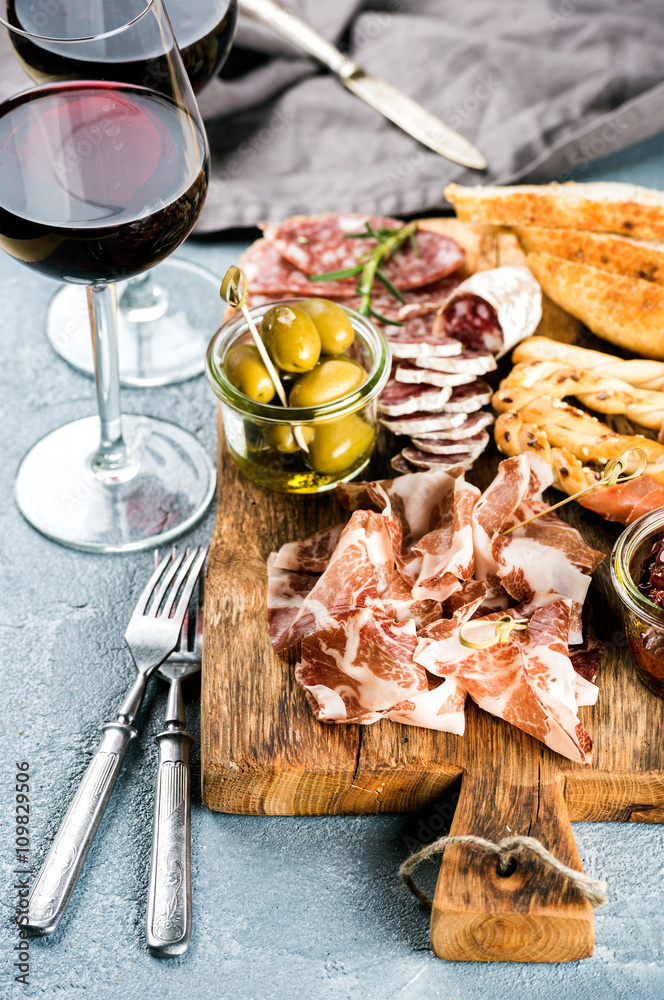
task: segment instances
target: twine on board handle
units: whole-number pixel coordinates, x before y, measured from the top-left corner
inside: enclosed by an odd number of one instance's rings
[[[608,902],[606,882],[592,877],[567,866],[546,849],[540,841],[531,837],[518,835],[506,838],[497,843],[472,835],[457,835],[455,836],[444,836],[415,852],[403,862],[399,869],[399,874],[405,884],[411,892],[428,910],[432,910],[432,900],[413,880],[412,873],[421,863],[437,854],[442,854],[449,844],[466,844],[478,847],[498,855],[498,870],[500,875],[507,875],[512,857],[527,848],[552,869],[567,877],[595,909]]]

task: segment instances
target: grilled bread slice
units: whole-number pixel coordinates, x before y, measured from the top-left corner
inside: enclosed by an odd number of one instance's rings
[[[532,226],[552,228],[568,228],[621,234],[647,240],[664,240],[664,193],[630,184],[618,182],[599,182],[584,184],[569,182],[564,184],[530,185],[495,187],[467,187],[451,184],[445,189],[445,197],[454,205],[458,218],[467,221],[509,226]]]
[[[585,230],[555,229],[518,226],[514,230],[525,253],[545,253],[632,278],[655,282],[664,286],[664,241],[641,241],[611,234],[597,233]]]
[[[626,277],[544,253],[527,254],[527,263],[547,295],[559,306],[583,322],[595,334],[621,347],[650,358],[664,359],[664,286],[640,279]]]

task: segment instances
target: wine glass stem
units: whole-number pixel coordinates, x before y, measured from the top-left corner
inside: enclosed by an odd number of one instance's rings
[[[116,300],[116,290],[114,285],[94,285],[87,288],[92,335],[96,387],[101,427],[101,438],[98,450],[93,459],[93,470],[98,477],[108,481],[123,481],[134,475],[137,470],[135,463],[123,439],[118,358]]]

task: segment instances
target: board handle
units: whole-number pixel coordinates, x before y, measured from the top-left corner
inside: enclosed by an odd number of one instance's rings
[[[569,880],[526,849],[515,855],[505,875],[499,873],[498,856],[474,845],[450,844],[444,852],[433,902],[430,931],[432,949],[438,957],[450,960],[548,962],[572,961],[592,956],[594,945],[594,914],[591,904]],[[469,834],[497,842],[506,837],[522,835],[536,838],[566,866],[582,871],[564,798],[561,780],[540,767],[528,782],[520,772],[518,785],[504,770],[487,768],[481,775],[466,773],[463,778],[460,797],[449,835]]]

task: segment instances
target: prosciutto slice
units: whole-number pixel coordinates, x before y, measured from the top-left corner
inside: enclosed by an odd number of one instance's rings
[[[494,646],[487,650],[468,649],[460,643],[458,629],[429,627],[427,635],[420,638],[414,658],[430,672],[440,676],[459,677],[473,700],[483,709],[526,731],[558,753],[583,764],[592,760],[592,741],[576,713],[575,688],[575,672],[568,654],[567,640],[570,618],[570,601],[557,600],[534,611],[529,621],[525,640],[520,632],[513,631],[507,644]],[[499,618],[498,612],[473,620],[490,625]]]
[[[394,562],[386,529],[382,518],[370,511],[356,511],[341,534],[337,547],[324,572],[301,602],[296,613],[288,622],[287,628],[271,629],[271,636],[274,648],[278,652],[300,640],[319,631],[337,627],[336,618],[361,608],[373,606],[380,607],[379,596],[394,576]],[[272,563],[272,572],[289,572],[275,569],[278,553]]]
[[[344,527],[344,524],[337,524],[317,532],[306,540],[290,542],[283,545],[275,557],[273,562],[274,568],[304,573],[313,573],[322,574],[326,569],[335,550]]]
[[[578,706],[595,704],[601,644],[591,640],[571,650],[580,640],[580,608],[592,572],[602,558],[553,513],[505,537],[501,531],[542,508],[541,492],[551,479],[550,467],[532,452],[502,461],[497,477],[484,493],[465,481],[462,470],[434,469],[379,481],[341,484],[338,492],[344,506],[352,511],[347,527],[332,526],[302,542],[288,543],[268,561],[268,617],[273,645],[277,651],[303,640],[296,676],[317,719],[324,722],[369,724],[381,719],[461,734],[464,727],[464,705],[467,694],[483,709],[515,725],[574,761],[589,762],[593,745],[577,714]],[[507,644],[471,650],[460,643],[460,629],[471,621],[478,641],[494,637],[494,624],[503,613],[526,620],[526,631],[512,632]]]
[[[417,641],[414,622],[409,620],[399,623],[368,608],[349,615],[329,629],[305,639],[302,644],[302,658],[296,669],[296,678],[304,690],[315,716],[321,721],[371,722],[404,699],[428,690],[426,672],[412,659]]]

